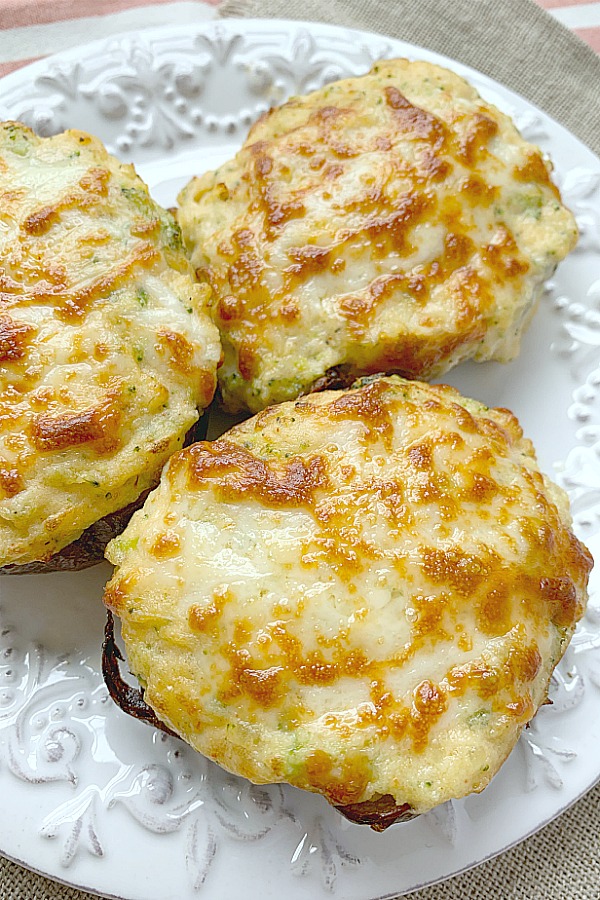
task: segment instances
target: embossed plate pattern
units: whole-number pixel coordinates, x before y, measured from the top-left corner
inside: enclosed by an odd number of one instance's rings
[[[4,579],[0,582],[0,850],[16,860],[70,884],[129,900],[200,900],[204,897],[314,899],[335,895],[351,900],[389,896],[443,879],[501,851],[540,827],[586,791],[600,776],[600,601],[597,573],[593,578],[590,608],[552,682],[553,705],[540,712],[497,777],[483,794],[453,803],[380,835],[345,822],[320,798],[281,786],[255,787],[220,770],[176,740],[127,718],[109,702],[98,668],[104,616],[99,597],[110,569],[104,565],[84,572]],[[134,161],[159,201],[169,206],[188,177],[230,157],[253,120],[271,104],[334,79],[366,71],[377,57],[404,55],[438,61],[471,78],[483,95],[514,116],[524,133],[551,154],[565,199],[577,215],[582,237],[575,253],[561,266],[524,341],[521,357],[507,366],[493,364],[460,366],[447,380],[489,404],[512,407],[537,447],[542,465],[565,485],[571,496],[577,532],[600,559],[600,161],[566,131],[528,103],[483,76],[426,51],[379,36],[311,24],[270,21],[231,22],[145,32],[95,43],[30,66],[0,81],[0,116],[23,120],[44,135],[74,126],[96,133],[121,159]]]

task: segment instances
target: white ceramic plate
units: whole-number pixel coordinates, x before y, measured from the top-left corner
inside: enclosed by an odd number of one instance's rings
[[[0,583],[0,850],[17,861],[70,884],[128,900],[192,900],[243,895],[248,900],[320,898],[334,894],[347,900],[380,898],[430,884],[472,866],[523,839],[566,808],[600,777],[600,599],[596,575],[590,609],[553,681],[554,706],[543,709],[485,793],[451,804],[380,835],[343,821],[321,798],[280,786],[256,788],[209,763],[181,743],[132,720],[113,707],[98,672],[104,615],[99,596],[110,569],[104,565],[82,573],[3,578]],[[73,126],[94,132],[123,160],[133,160],[161,203],[172,205],[177,191],[190,176],[227,159],[241,142],[250,123],[272,103],[340,77],[365,72],[377,57],[405,55],[443,62],[471,79],[484,96],[514,116],[524,133],[551,154],[564,197],[576,213],[582,233],[579,247],[559,270],[526,337],[520,358],[511,364],[464,365],[451,374],[452,384],[489,404],[512,407],[538,448],[541,464],[570,491],[577,532],[600,560],[600,161],[565,130],[522,99],[479,74],[416,47],[382,37],[312,24],[269,21],[228,22],[126,35],[61,54],[13,74],[0,82],[0,116],[23,120],[45,135]]]

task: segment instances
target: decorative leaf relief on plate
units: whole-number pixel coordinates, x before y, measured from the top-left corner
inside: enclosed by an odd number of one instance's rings
[[[34,647],[31,651],[33,657],[31,661],[27,661],[27,655],[19,646],[18,638],[3,621],[2,610],[0,605],[0,727],[7,718],[13,715],[19,704],[22,693],[23,679],[36,677],[36,661],[39,661],[39,653]]]
[[[174,739],[127,720],[110,703],[98,672],[83,657],[57,657],[41,647],[25,646],[4,620],[0,604],[0,778],[25,786],[45,785],[39,793],[57,805],[40,816],[39,835],[54,845],[62,866],[80,871],[90,857],[96,865],[114,857],[114,819],[120,810],[133,826],[172,847],[171,863],[184,867],[193,893],[205,886],[207,897],[217,888],[219,860],[227,859],[230,840],[253,854],[256,841],[269,853],[270,841],[284,842],[291,874],[311,876],[323,889],[334,892],[345,869],[359,868],[370,873],[368,852],[363,860],[349,848],[356,826],[347,826],[318,798],[301,798],[291,787],[256,787],[223,771]],[[5,90],[1,102],[1,116],[22,119],[44,135],[75,125],[99,133],[116,153],[158,159],[167,147],[179,151],[234,136],[237,141],[259,114],[291,93],[313,89],[333,79],[366,71],[375,59],[392,55],[386,41],[365,44],[353,37],[312,36],[306,29],[238,33],[229,26],[159,38],[140,37],[108,41],[83,59],[50,64],[44,74]],[[555,302],[561,328],[552,352],[566,361],[575,385],[569,415],[577,424],[577,443],[563,463],[561,478],[570,493],[576,524],[583,538],[600,531],[600,374],[600,281],[592,282],[581,305],[559,295]],[[594,598],[553,681],[553,706],[542,709],[522,738],[519,764],[531,789],[568,787],[569,766],[576,757],[558,725],[600,688],[600,598]],[[591,168],[574,167],[563,180],[562,190],[583,231],[577,261],[600,248],[600,174]],[[460,802],[448,804],[387,834],[395,857],[403,858],[406,829],[426,827],[431,846],[461,846]],[[480,91],[515,118],[526,139],[545,142],[552,151],[552,130],[544,115],[510,106],[482,80]],[[125,735],[136,748],[136,763],[132,765],[114,735]],[[225,97],[215,89],[224,74],[229,85]]]
[[[576,752],[552,734],[552,721],[556,716],[575,708],[583,701],[585,692],[585,680],[574,661],[572,650],[569,647],[563,659],[552,675],[549,692],[550,705],[543,707],[524,730],[519,740],[525,752],[526,766],[526,790],[533,790],[543,779],[550,787],[559,788],[563,787],[562,764],[572,761],[577,756]]]
[[[367,72],[375,60],[390,54],[390,44],[382,40],[374,45],[358,43],[352,39],[332,41],[302,29],[292,36],[283,31],[279,42],[272,33],[243,35],[217,25],[211,32],[196,33],[172,42],[139,37],[107,41],[103,53],[94,54],[84,62],[50,64],[48,72],[34,79],[33,88],[9,91],[0,110],[3,117],[20,119],[44,137],[55,134],[90,116],[106,124],[104,138],[108,148],[124,155],[143,149],[169,150],[199,136],[245,135],[250,125],[272,105],[283,102],[289,95],[314,90],[331,81]],[[229,111],[218,86],[225,76],[228,83]]]
[[[565,174],[563,179],[557,178],[563,200],[575,215],[580,234],[579,240],[574,252],[600,252],[600,171],[588,169],[583,167],[574,167]]]
[[[584,540],[589,539],[600,532],[600,280],[594,280],[585,291],[584,302],[574,302],[562,294],[555,295],[553,301],[554,309],[561,319],[559,331],[550,346],[551,351],[563,360],[573,383],[572,401],[567,410],[568,418],[575,422],[577,444],[568,453],[564,460],[556,465],[558,482],[568,491],[575,528]],[[579,168],[565,182],[573,196],[589,197],[592,193],[600,203],[600,174]],[[579,208],[579,200],[575,199],[570,205],[576,213]],[[598,253],[589,254],[595,256],[600,266],[600,243]]]
[[[456,801],[447,801],[424,815],[424,818],[432,830],[443,837],[446,842],[455,847],[458,837],[458,825],[456,813]]]
[[[341,841],[339,834],[335,834],[323,817],[316,815],[313,820],[311,826],[304,833],[293,853],[290,863],[292,874],[297,875],[314,874],[320,876],[322,886],[329,892],[334,892],[339,872],[342,867],[353,867],[361,865],[361,859],[346,849]]]
[[[73,862],[79,853],[85,851],[92,856],[99,857],[104,857],[104,849],[98,834],[97,817],[96,813],[98,796],[97,790],[91,789],[64,803],[45,818],[40,829],[40,834],[44,837],[52,839],[61,838],[60,864],[67,869]]]
[[[292,94],[304,94],[318,89],[333,81],[367,72],[376,60],[389,56],[391,52],[390,45],[382,41],[376,49],[367,45],[353,43],[350,57],[345,48],[339,53],[334,53],[307,30],[302,30],[289,41],[282,51],[279,47],[275,52],[263,50],[260,56],[245,64],[249,75],[249,87],[252,92],[267,97],[271,104],[281,102]]]
[[[584,296],[586,302],[573,302],[567,297],[560,294],[554,297],[554,308],[563,320],[560,333],[550,348],[568,363],[572,377],[579,385],[588,377],[589,373],[600,370],[600,280],[596,280],[588,287]],[[587,388],[588,402],[596,399],[598,391],[598,381]]]
[[[538,723],[535,718],[521,739],[521,743],[526,749],[526,790],[530,791],[538,787],[542,779],[549,786],[556,789],[562,788],[564,783],[563,776],[561,771],[562,765],[575,759],[577,755],[575,751],[565,746],[559,741],[540,732]]]

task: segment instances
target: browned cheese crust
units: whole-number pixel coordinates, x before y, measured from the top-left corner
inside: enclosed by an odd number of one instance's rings
[[[238,156],[215,171],[196,178],[180,193],[178,218],[199,279],[211,285],[215,296],[214,316],[222,336],[225,360],[218,379],[227,408],[257,411],[270,403],[295,398],[337,366],[355,376],[382,371],[429,379],[467,358],[509,360],[518,353],[521,334],[532,316],[544,281],[575,244],[577,232],[573,215],[565,209],[539,149],[523,140],[510,120],[458,76],[430,63],[395,60],[378,63],[367,76],[341,81],[272,110],[253,126]]]
[[[60,563],[69,569],[88,560],[121,520],[113,516],[155,485],[164,462],[183,445],[185,435],[214,396],[220,349],[217,331],[208,314],[209,288],[195,285],[174,218],[154,203],[133,168],[113,159],[98,140],[77,130],[42,140],[22,124],[0,124],[0,565],[25,565],[49,559],[106,516],[111,516],[68,552]]]
[[[157,716],[198,750],[235,772],[259,783],[284,781],[323,795],[355,820],[383,827],[403,815],[423,812],[446,800],[482,790],[510,752],[523,728],[546,698],[550,676],[584,610],[591,556],[571,531],[566,495],[539,472],[533,449],[512,413],[467,400],[454,390],[388,376],[347,391],[329,391],[267,409],[213,442],[201,442],[175,455],[164,470],[160,485],[106,553],[117,569],[106,589],[105,602],[120,618],[129,662]]]

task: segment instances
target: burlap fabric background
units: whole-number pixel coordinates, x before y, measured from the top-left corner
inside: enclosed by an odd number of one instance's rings
[[[384,33],[434,50],[477,68],[536,103],[582,139],[600,156],[600,58],[584,43],[529,0],[226,0],[219,13],[226,16],[274,17],[322,21]],[[411,895],[414,900],[600,900],[600,785],[562,816],[516,848],[466,874]],[[94,896],[50,882],[0,858],[0,900],[80,900]],[[234,900],[213,895],[208,885],[202,893],[210,900]]]
[[[600,56],[531,0],[226,0],[218,10],[221,16],[268,17],[319,21],[379,32],[434,50],[473,67],[520,93],[549,113],[600,155]]]

